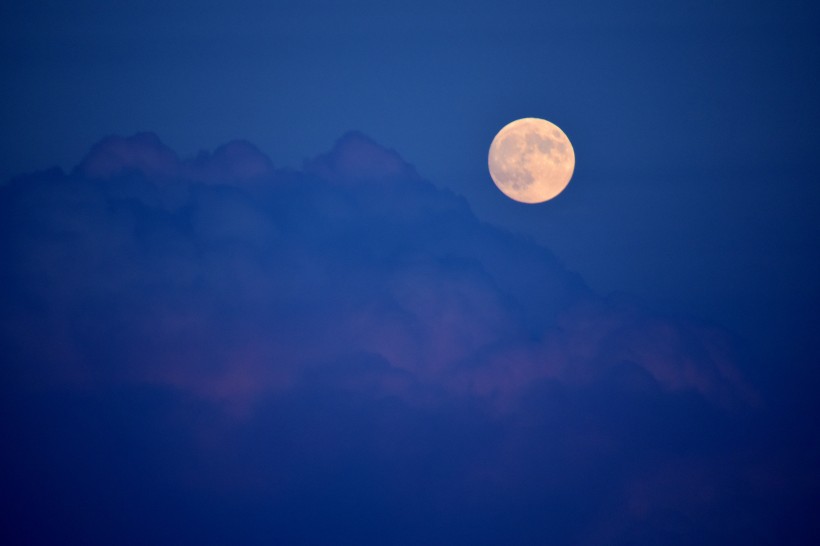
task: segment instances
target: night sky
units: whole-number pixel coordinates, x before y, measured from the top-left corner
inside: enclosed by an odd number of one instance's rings
[[[546,545],[820,544],[820,33],[820,9],[811,2],[604,1],[546,2],[115,1],[5,2],[0,8],[0,519],[1,544]],[[569,187],[553,201],[530,206],[507,199],[493,184],[486,165],[490,141],[505,124],[522,117],[547,118],[572,140],[577,162]]]

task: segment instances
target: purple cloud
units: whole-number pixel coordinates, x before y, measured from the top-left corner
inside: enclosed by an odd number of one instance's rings
[[[34,429],[13,453],[21,466],[29,449],[44,458],[8,485],[21,496],[29,495],[32,476],[46,468],[62,484],[49,493],[62,500],[47,508],[36,497],[27,501],[55,517],[67,517],[60,491],[72,491],[90,508],[72,517],[87,531],[96,512],[121,518],[124,508],[106,501],[106,487],[68,483],[69,476],[119,475],[130,456],[138,460],[133,482],[125,478],[116,502],[135,503],[141,517],[150,519],[159,502],[141,483],[168,498],[185,498],[186,508],[170,508],[178,522],[204,521],[209,508],[189,500],[195,490],[225,511],[235,497],[272,516],[263,522],[236,515],[248,532],[289,542],[297,535],[307,542],[377,542],[406,543],[541,543],[549,537],[560,542],[599,544],[668,539],[667,512],[690,515],[690,536],[722,537],[705,515],[715,510],[739,521],[735,509],[758,514],[771,507],[762,500],[793,478],[779,466],[765,466],[770,481],[735,487],[761,474],[761,461],[747,459],[730,474],[719,471],[750,440],[726,422],[752,414],[758,399],[739,371],[731,338],[717,327],[663,316],[627,302],[598,296],[542,246],[478,220],[463,199],[424,180],[397,154],[354,132],[299,171],[278,170],[252,145],[237,141],[193,159],[181,159],[151,134],[105,138],[71,174],[54,170],[22,177],[0,189],[0,344],[13,414]],[[145,541],[166,542],[171,531],[161,526],[138,530]],[[313,511],[329,521],[327,535],[304,517]],[[372,522],[378,512],[386,529]]]
[[[133,172],[138,173],[156,183],[177,179],[214,184],[237,183],[270,175],[274,172],[271,161],[253,145],[243,140],[236,140],[219,147],[212,153],[204,151],[192,160],[180,160],[176,153],[162,143],[155,134],[143,132],[129,137],[110,136],[95,145],[77,167],[78,172],[91,179],[107,179]]]
[[[306,163],[305,174],[274,171],[266,158],[248,143],[235,142],[191,160],[181,160],[152,134],[142,133],[128,138],[110,137],[95,146],[73,174],[25,179],[6,189],[6,243],[12,253],[3,273],[39,304],[28,319],[42,325],[38,335],[62,343],[56,358],[42,358],[43,364],[71,371],[74,361],[91,382],[101,377],[166,384],[208,397],[247,404],[256,396],[288,387],[313,365],[347,354],[375,354],[401,376],[438,391],[509,399],[542,378],[581,384],[597,380],[621,362],[632,362],[665,391],[694,391],[712,400],[748,397],[748,390],[731,359],[728,340],[719,331],[613,305],[593,294],[544,249],[476,220],[463,200],[424,181],[395,153],[354,132],[341,138],[332,151]],[[32,344],[20,351],[53,350],[36,335],[29,335]],[[92,369],[96,361],[106,361],[107,370]]]

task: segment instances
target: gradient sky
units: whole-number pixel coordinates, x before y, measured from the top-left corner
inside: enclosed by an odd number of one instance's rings
[[[6,2],[0,9],[0,269],[0,339],[5,449],[1,487],[3,543],[557,544],[810,544],[820,539],[813,507],[820,503],[819,403],[820,181],[820,10],[809,2],[411,2],[107,2]],[[552,202],[533,206],[508,201],[491,183],[486,163],[489,144],[499,128],[519,117],[543,117],[562,127],[573,143],[578,164],[568,189]]]

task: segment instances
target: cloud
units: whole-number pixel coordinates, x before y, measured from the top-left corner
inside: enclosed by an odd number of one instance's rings
[[[276,172],[262,154],[247,143],[235,142],[191,160],[181,160],[151,133],[109,138],[97,144],[72,174],[27,178],[6,189],[6,241],[10,248],[3,273],[40,306],[26,310],[32,321],[54,320],[66,334],[67,351],[85,364],[106,361],[104,375],[169,384],[207,396],[239,399],[282,388],[316,362],[354,353],[370,353],[426,385],[467,395],[510,396],[543,377],[575,382],[593,381],[622,361],[632,362],[666,390],[693,390],[709,398],[729,397],[746,389],[731,362],[715,347],[727,344],[720,335],[634,309],[623,311],[591,293],[577,276],[564,269],[547,250],[477,220],[462,199],[423,180],[398,155],[356,132],[341,137],[332,151],[306,163],[304,173]],[[54,337],[46,325],[32,340]],[[95,369],[86,369],[89,380],[99,375]]]
[[[336,182],[351,182],[373,180],[387,181],[399,178],[417,178],[415,169],[401,158],[395,151],[385,149],[360,132],[349,132],[339,139],[332,150],[313,159],[305,162],[304,171],[315,174],[329,181]]]
[[[77,167],[77,172],[90,179],[108,179],[132,172],[157,182],[179,179],[214,184],[235,183],[268,175],[273,172],[273,166],[269,159],[250,143],[242,140],[233,141],[219,147],[212,153],[204,151],[192,160],[182,160],[153,133],[144,132],[128,137],[110,136],[95,145]]]
[[[707,520],[712,509],[737,522],[736,504],[758,515],[770,506],[761,500],[792,478],[752,457],[728,476],[718,470],[751,440],[734,432],[736,421],[754,413],[755,395],[740,374],[731,338],[715,326],[663,316],[625,301],[598,296],[542,246],[476,219],[464,199],[423,179],[397,154],[354,132],[298,171],[278,170],[253,146],[238,141],[192,159],[181,159],[151,134],[106,138],[70,173],[52,170],[21,177],[0,190],[0,347],[3,357],[5,432],[19,441],[9,455],[22,470],[4,480],[20,499],[17,528],[47,538],[22,516],[31,507],[106,542],[126,528],[143,542],[170,543],[178,530],[199,521],[207,531],[184,539],[219,542],[227,528],[245,542],[364,543],[613,543],[625,537],[648,543],[668,537],[667,512],[685,514],[683,536],[723,537]],[[51,505],[33,493],[33,480],[43,471],[55,478],[42,488],[56,500]],[[761,485],[732,489],[760,472],[761,464],[772,477]],[[113,522],[108,530],[94,528],[100,513]],[[212,509],[224,514],[220,524],[207,516]]]

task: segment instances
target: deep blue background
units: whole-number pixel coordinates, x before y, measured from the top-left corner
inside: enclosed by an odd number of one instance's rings
[[[138,498],[131,513],[124,494],[107,504],[108,485],[122,477],[126,491],[155,475],[181,507],[174,517],[195,520],[212,511],[226,539],[242,527],[250,538],[325,543],[341,528],[353,541],[390,542],[364,514],[378,505],[409,542],[536,542],[550,535],[575,544],[587,525],[608,529],[587,542],[693,543],[697,534],[728,544],[734,534],[807,544],[816,531],[808,508],[818,500],[817,460],[820,275],[820,101],[820,11],[812,2],[441,2],[126,2],[5,2],[0,10],[0,176],[3,182],[4,346],[8,367],[4,401],[5,426],[21,447],[8,456],[32,466],[11,479],[23,499],[5,499],[35,523],[40,512],[83,531],[99,518],[108,523],[96,540],[116,542],[139,525],[153,501]],[[22,372],[33,361],[51,362],[21,335],[95,339],[118,314],[98,301],[141,300],[165,277],[96,293],[77,280],[85,273],[51,269],[57,280],[30,281],[38,267],[68,268],[70,249],[130,264],[136,277],[148,279],[177,235],[194,249],[241,243],[253,259],[273,251],[309,288],[313,262],[249,232],[303,246],[322,269],[345,253],[338,270],[376,281],[406,263],[381,248],[421,248],[435,256],[434,282],[483,283],[473,264],[493,260],[486,228],[549,248],[560,267],[527,246],[515,251],[515,267],[486,273],[529,336],[556,317],[520,308],[528,298],[505,286],[535,263],[567,282],[576,271],[595,298],[626,299],[648,316],[716,325],[731,339],[737,368],[759,398],[753,409],[705,410],[703,434],[665,435],[635,416],[653,408],[685,429],[693,407],[681,400],[629,402],[604,374],[571,395],[565,424],[550,423],[555,397],[544,395],[516,415],[527,424],[500,423],[451,399],[436,410],[399,407],[386,429],[419,430],[421,445],[438,446],[456,430],[469,431],[443,455],[358,446],[345,456],[361,463],[345,477],[364,487],[347,487],[331,462],[300,462],[301,455],[277,454],[246,429],[231,432],[250,447],[228,454],[216,474],[266,466],[304,465],[290,487],[296,503],[282,513],[284,500],[265,487],[249,494],[235,475],[207,484],[167,483],[165,460],[183,461],[199,449],[186,416],[182,444],[147,453],[154,426],[184,406],[176,392],[130,392],[96,392],[42,389],[64,377],[47,364],[34,380]],[[383,197],[357,190],[336,195],[320,183],[315,193],[195,193],[182,209],[165,209],[162,176],[139,171],[122,196],[83,170],[70,175],[79,197],[55,197],[62,173],[12,178],[56,165],[69,173],[104,136],[153,131],[184,159],[237,138],[246,139],[290,175],[265,175],[272,179],[347,176],[343,168],[311,174],[309,164],[352,129],[399,153],[430,184]],[[608,501],[615,515],[633,471],[573,464],[571,455],[554,455],[569,477],[544,476],[535,462],[487,487],[412,474],[430,466],[473,460],[468,452],[512,436],[519,426],[541,432],[590,421],[610,431],[637,452],[590,456],[593,461],[644,461],[658,475],[676,475],[672,461],[697,453],[694,474],[712,487],[717,508],[688,512],[670,500],[669,514],[643,518],[648,530],[603,521]],[[576,147],[577,167],[568,189],[552,202],[531,207],[509,201],[493,187],[485,165],[489,143],[501,126],[518,117],[543,117],[561,126]],[[331,415],[356,438],[378,427],[368,409],[357,415],[356,401],[335,400],[319,406],[315,436],[336,447]],[[111,467],[96,468],[87,455],[62,453],[58,464],[44,455],[67,440],[42,428],[69,429],[101,411],[114,417],[77,433],[84,445],[112,451]],[[322,388],[310,382],[285,398],[267,402],[252,421],[274,427],[305,418],[303,408]],[[244,217],[248,201],[261,208],[262,225],[239,227],[235,239],[212,243],[223,217]],[[305,325],[347,306],[322,288],[323,300],[291,303]],[[399,503],[403,471],[417,478],[416,498],[430,503],[437,485],[450,484],[438,507]],[[139,344],[126,335],[76,358],[118,361]],[[63,510],[79,487],[67,477],[98,473],[101,482],[79,496],[91,504]],[[535,440],[488,459],[547,458],[548,449]],[[192,291],[208,301],[221,284],[207,276],[218,269],[205,261]],[[49,313],[73,293],[91,324],[74,328],[76,317]],[[450,250],[430,249],[435,233],[454,229],[452,248],[469,248],[454,266]],[[317,494],[310,484],[330,482],[341,491],[357,490],[347,515],[338,496]],[[413,213],[409,226],[393,227],[395,201],[405,199]],[[226,291],[247,297],[253,290],[286,293],[290,288],[237,284]],[[209,334],[243,314],[218,307]],[[113,226],[130,233],[121,246],[95,237]],[[43,498],[33,479],[51,468],[55,484]],[[86,246],[62,235],[67,224],[95,238]],[[222,487],[226,482],[236,495],[198,495],[195,487]],[[735,465],[747,468],[729,485],[714,476]],[[323,223],[327,210],[348,212],[353,220]],[[327,528],[306,535],[314,511]],[[323,240],[323,229],[340,232],[340,247]],[[573,303],[578,295],[562,285],[553,294]],[[317,218],[310,231],[287,215]],[[342,293],[367,294],[361,286],[339,283]],[[300,445],[290,431],[279,432],[279,443]],[[144,419],[125,417],[128,406],[149,412]],[[553,483],[555,495],[540,495],[537,483]],[[115,254],[132,243],[147,255]],[[129,454],[142,466],[131,483]],[[624,411],[618,426],[606,424],[611,412]],[[172,541],[162,525],[150,539]],[[274,525],[253,510],[279,513]],[[589,481],[589,468],[601,468],[602,479]],[[283,199],[295,199],[292,211],[277,208]],[[517,500],[499,508],[492,497]],[[364,162],[383,156],[367,148]],[[262,317],[274,331],[280,318]],[[452,500],[474,494],[474,504]],[[197,209],[216,215],[196,220]],[[89,276],[106,274],[88,264]],[[672,485],[670,497],[687,497]],[[573,488],[592,491],[588,501]],[[436,524],[422,532],[421,520]]]

